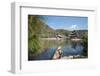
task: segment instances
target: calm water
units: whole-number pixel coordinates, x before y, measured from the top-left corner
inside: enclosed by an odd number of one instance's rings
[[[42,40],[43,47],[45,51],[38,55],[39,56],[35,56],[31,59],[36,60],[48,60],[52,59],[53,56],[57,48],[60,46],[62,47],[62,51],[63,51],[62,57],[65,56],[76,55],[80,55],[82,53],[83,47],[80,43],[81,42],[77,42],[69,40]]]

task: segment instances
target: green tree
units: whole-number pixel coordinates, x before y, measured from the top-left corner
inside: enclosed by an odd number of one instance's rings
[[[40,26],[41,24],[40,18],[41,20],[40,16],[35,16],[29,15],[28,18],[28,48],[29,56],[31,53],[31,55],[35,54],[33,55],[40,53],[42,49],[42,47],[38,34],[39,29],[38,31],[38,29],[42,27]]]
[[[88,37],[85,33],[82,38],[83,51],[82,55],[87,56],[88,56]]]

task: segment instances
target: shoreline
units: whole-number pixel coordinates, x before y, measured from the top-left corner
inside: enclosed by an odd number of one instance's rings
[[[58,40],[67,39],[65,38],[58,38],[60,39],[54,38],[39,38],[42,40]],[[69,39],[67,40],[76,41],[81,41],[83,39],[77,38],[72,38],[74,39]]]

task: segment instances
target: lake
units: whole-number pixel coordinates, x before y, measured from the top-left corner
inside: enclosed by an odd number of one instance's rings
[[[31,60],[51,60],[57,48],[60,46],[63,48],[61,48],[62,52],[62,57],[66,56],[70,56],[81,55],[81,54],[83,51],[83,46],[81,45],[81,41],[73,41],[64,39],[58,40],[47,40],[43,39],[45,40],[41,40],[41,42],[43,46],[43,52],[36,56],[31,57]]]

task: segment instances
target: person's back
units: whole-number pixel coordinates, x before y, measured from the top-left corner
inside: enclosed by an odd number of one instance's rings
[[[53,57],[53,59],[60,59],[62,56],[62,51],[60,46],[59,46],[56,51]]]

